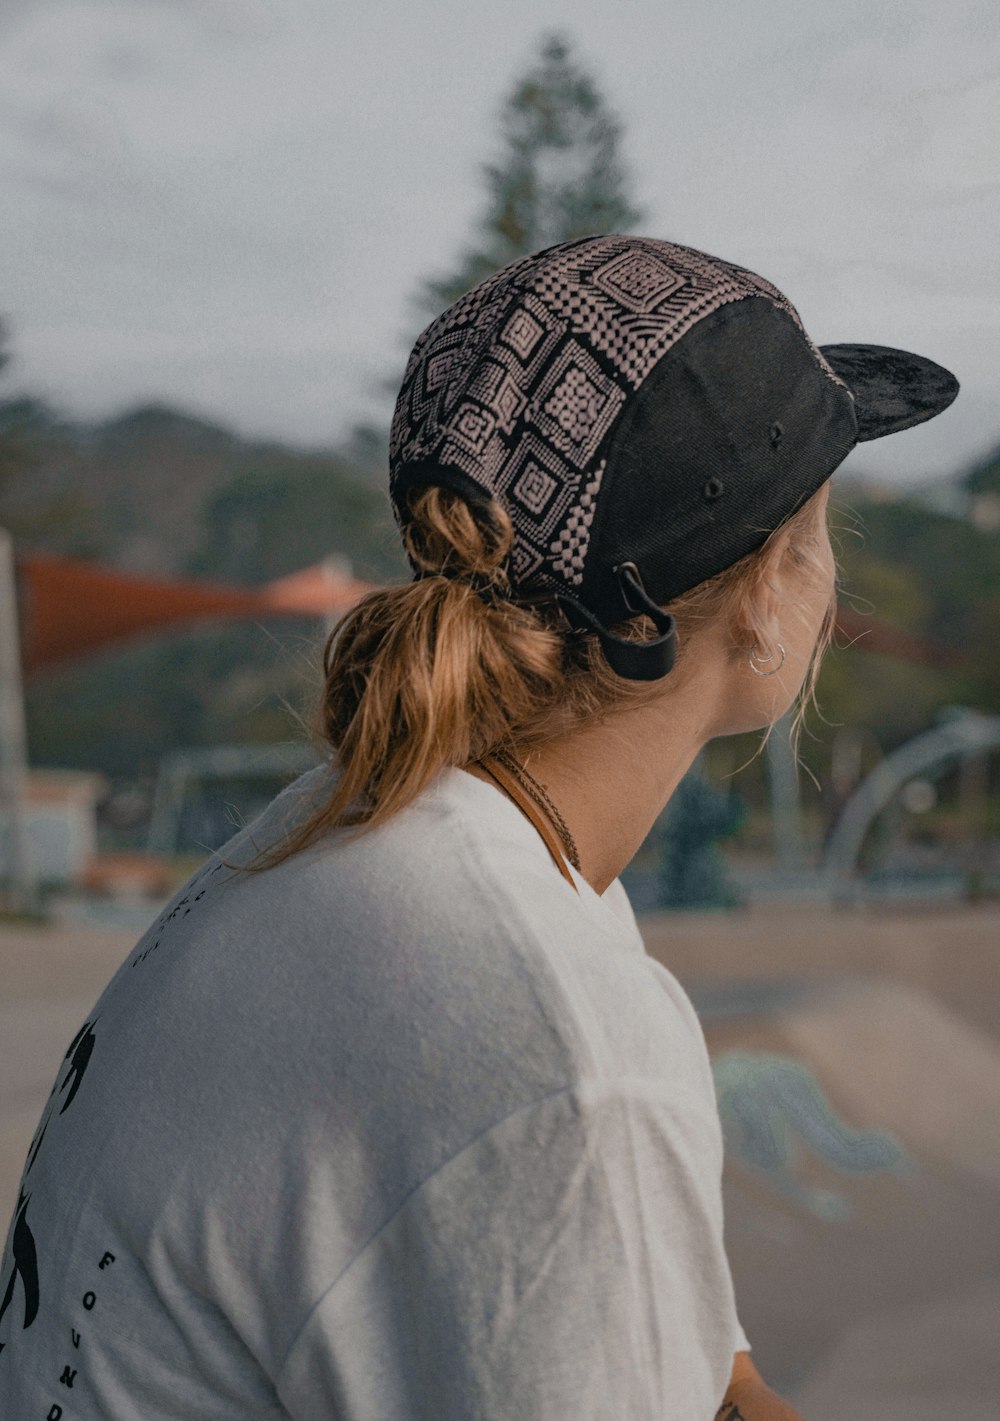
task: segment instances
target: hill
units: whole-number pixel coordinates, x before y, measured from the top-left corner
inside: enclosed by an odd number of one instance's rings
[[[13,527],[20,546],[82,556],[143,573],[166,576],[190,574],[252,582],[292,570],[349,544],[351,554],[372,574],[391,576],[392,557],[385,561],[383,533],[391,522],[382,449],[374,432],[357,431],[348,450],[301,451],[277,442],[247,441],[225,427],[165,406],[147,405],[95,424],[65,421],[39,402],[21,400],[0,404],[0,439],[10,448],[8,476],[0,482],[0,521]],[[249,537],[256,522],[270,519],[285,522],[280,553],[269,529]],[[302,510],[298,520],[288,511]]]

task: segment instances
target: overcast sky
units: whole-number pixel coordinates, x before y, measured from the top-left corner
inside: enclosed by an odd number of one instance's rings
[[[377,381],[399,373],[423,322],[411,305],[423,277],[450,272],[485,208],[481,165],[499,155],[497,114],[550,28],[561,28],[624,127],[624,153],[647,234],[675,239],[754,268],[786,291],[817,343],[863,340],[915,350],[953,369],[964,386],[953,408],[923,427],[859,447],[848,465],[907,483],[952,470],[1000,441],[1000,261],[1000,25],[995,0],[837,0],[830,5],[790,0],[507,0],[488,6],[450,0],[5,0],[0,5],[0,309],[10,325],[14,357],[1,390],[32,390],[72,416],[107,416],[141,400],[170,401],[248,432],[316,445],[338,439],[356,419],[389,420],[392,402]]]

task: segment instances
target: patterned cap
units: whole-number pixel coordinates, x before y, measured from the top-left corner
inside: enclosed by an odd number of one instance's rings
[[[646,237],[599,235],[563,242],[516,260],[466,293],[426,327],[412,348],[390,430],[390,496],[398,527],[407,526],[409,490],[429,483],[450,486],[473,503],[499,500],[511,517],[516,536],[507,571],[516,602],[556,601],[577,633],[596,632],[610,666],[629,679],[658,679],[674,665],[674,621],[659,608],[753,550],[823,484],[859,440],[880,437],[938,414],[958,393],[954,375],[920,356],[879,346],[814,346],[793,306],[774,285],[744,268],[676,243]],[[607,627],[646,612],[659,630],[655,641],[634,644],[612,636]]]

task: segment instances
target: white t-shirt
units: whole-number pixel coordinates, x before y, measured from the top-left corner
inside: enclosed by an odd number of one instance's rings
[[[118,970],[70,1046],[33,1142],[0,1273],[0,1416],[29,1421],[535,1421],[713,1421],[738,1351],[745,1349],[723,1242],[721,1129],[704,1034],[681,984],[647,954],[619,879],[600,897],[574,869],[575,893],[529,820],[496,787],[453,767],[387,825],[354,843],[336,834],[264,874],[236,875],[214,858],[192,877]],[[325,788],[324,769],[299,779],[221,852],[230,862],[244,859]]]

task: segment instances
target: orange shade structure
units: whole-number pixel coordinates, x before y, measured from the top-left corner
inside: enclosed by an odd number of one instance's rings
[[[375,586],[350,576],[337,576],[323,563],[264,586],[252,587],[147,578],[88,563],[42,554],[30,554],[17,558],[23,666],[27,675],[106,647],[207,618],[285,615],[337,617]]]
[[[336,574],[326,563],[319,563],[269,583],[262,589],[268,611],[330,618],[337,616],[355,604],[366,593],[375,589],[376,585]]]

